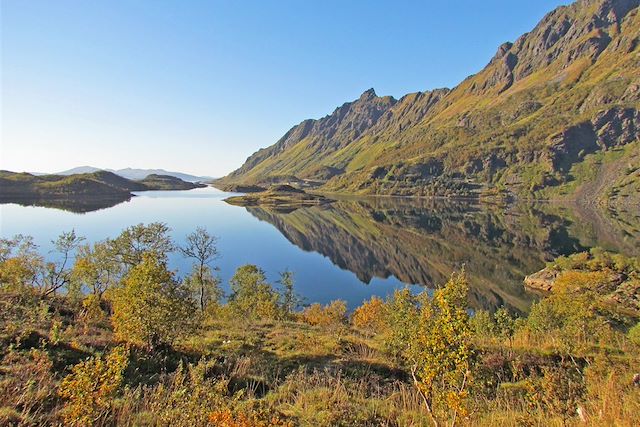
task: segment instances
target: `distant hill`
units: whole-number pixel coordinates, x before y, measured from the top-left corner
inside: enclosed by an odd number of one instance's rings
[[[202,184],[187,182],[175,177],[158,175],[151,175],[143,180],[138,181],[130,180],[112,172],[99,170],[95,172],[69,175],[42,175],[38,176],[27,173],[19,173],[7,171],[0,171],[0,200],[38,199],[75,198],[95,198],[128,199],[133,191],[164,190],[187,190],[206,186]]]
[[[116,170],[112,169],[103,169],[90,166],[82,166],[55,173],[55,175],[73,175],[78,174],[91,173],[103,170],[114,173],[122,177],[132,180],[141,180],[150,175],[160,175],[176,177],[184,181],[193,182],[207,182],[213,180],[214,178],[206,176],[199,176],[178,172],[173,172],[162,169],[140,169],[128,168]],[[42,175],[40,174],[34,174],[35,175]]]
[[[143,179],[135,182],[142,184],[151,190],[188,190],[200,187],[204,187],[205,185],[183,180],[175,176],[155,174],[150,174]]]
[[[90,166],[82,166],[76,167],[71,169],[60,172],[54,173],[54,175],[62,175],[66,176],[70,175],[90,173],[97,172],[103,170],[111,172],[116,172],[113,170],[107,169],[103,169]],[[47,175],[42,173],[35,174],[33,175]]]
[[[522,198],[583,200],[589,203],[616,203],[637,208],[640,198],[640,0],[580,0],[548,13],[532,31],[500,47],[484,69],[466,79],[454,88],[412,93],[399,98],[377,96],[373,89],[367,90],[355,101],[346,103],[324,118],[304,121],[292,128],[276,143],[251,155],[241,167],[216,183],[222,187],[233,185],[262,185],[276,181],[294,183],[297,179],[326,191],[363,194],[462,196],[509,193]]]

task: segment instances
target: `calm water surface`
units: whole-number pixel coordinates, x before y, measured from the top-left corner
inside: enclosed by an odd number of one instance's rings
[[[20,233],[33,236],[43,252],[51,250],[51,242],[60,232],[74,229],[90,242],[116,236],[128,225],[158,221],[168,223],[177,244],[198,226],[204,226],[219,239],[220,260],[215,261],[225,285],[237,267],[249,263],[256,264],[264,269],[271,280],[277,280],[278,272],[288,269],[294,272],[298,291],[309,302],[325,303],[335,299],[345,299],[352,308],[373,295],[384,296],[409,284],[417,291],[421,285],[433,287],[443,282],[454,269],[465,268],[471,281],[471,303],[476,307],[494,308],[504,304],[525,312],[533,298],[522,287],[522,277],[543,267],[545,262],[559,255],[599,246],[636,256],[640,250],[637,231],[640,219],[633,215],[610,218],[568,207],[550,206],[502,207],[479,207],[464,202],[381,198],[340,200],[327,207],[302,208],[289,212],[230,206],[222,200],[230,195],[211,188],[178,192],[159,191],[141,193],[127,202],[83,213],[72,212],[96,209],[65,204],[64,209],[12,204],[0,204],[0,235],[7,237]],[[190,262],[177,254],[171,257],[171,266],[180,276],[189,273]]]

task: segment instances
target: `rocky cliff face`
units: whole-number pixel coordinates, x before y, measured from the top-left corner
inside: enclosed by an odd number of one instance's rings
[[[582,0],[552,11],[531,31],[511,43],[504,43],[483,70],[468,78],[455,88],[409,94],[398,100],[388,97],[379,97],[369,89],[356,101],[345,104],[321,120],[307,120],[294,127],[277,143],[252,155],[242,167],[222,181],[253,183],[282,176],[318,181],[327,190],[362,193],[407,194],[478,194],[483,188],[508,186],[510,190],[528,197],[549,197],[548,188],[585,184],[572,169],[595,153],[614,151],[640,142],[638,130],[638,110],[640,106],[640,33],[639,0]],[[426,175],[414,172],[425,169],[423,165],[439,165]]]

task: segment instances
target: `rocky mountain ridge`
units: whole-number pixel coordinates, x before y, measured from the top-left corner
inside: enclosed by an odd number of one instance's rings
[[[586,160],[606,162],[618,150],[640,150],[640,58],[638,47],[640,36],[639,0],[580,0],[570,5],[560,7],[546,15],[536,27],[513,42],[503,44],[485,68],[454,88],[409,94],[399,99],[377,96],[371,88],[358,99],[342,106],[320,120],[306,120],[295,126],[275,144],[250,156],[242,167],[221,180],[218,185],[303,181],[327,191],[369,194],[464,196],[478,197],[488,191],[505,191],[527,198],[571,198],[579,187],[595,179],[581,172],[580,167]],[[597,198],[606,199],[609,191],[630,176],[625,169],[612,178],[611,183]],[[629,170],[636,170],[640,163],[631,155]]]

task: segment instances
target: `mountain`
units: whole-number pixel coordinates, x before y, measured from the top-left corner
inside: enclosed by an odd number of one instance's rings
[[[132,180],[141,180],[150,175],[160,175],[176,177],[184,181],[193,182],[204,182],[213,180],[213,177],[201,176],[197,176],[179,172],[173,172],[162,169],[138,169],[128,168],[116,170],[110,169],[103,169],[90,166],[82,166],[59,172],[54,175],[69,175],[91,173],[103,170],[114,173],[122,177]],[[34,174],[32,175],[42,175],[44,174]]]
[[[42,175],[38,176],[26,173],[18,173],[6,171],[0,171],[0,200],[7,201],[33,200],[69,198],[82,198],[86,199],[97,198],[120,200],[128,199],[132,196],[131,192],[137,191],[160,190],[185,190],[203,187],[204,184],[186,182],[174,177],[161,175],[150,175],[143,180],[137,181],[130,180],[108,171],[99,170],[95,172],[70,175]]]
[[[412,93],[397,99],[377,96],[373,89],[366,90],[356,101],[346,103],[324,118],[304,121],[294,127],[272,146],[257,151],[237,170],[217,182],[218,187],[279,182],[300,183],[316,186],[322,191],[364,194],[463,196],[481,197],[485,195],[510,193],[521,198],[548,198],[580,199],[589,203],[603,202],[638,207],[640,190],[640,27],[639,0],[580,0],[570,5],[560,7],[546,15],[536,27],[513,42],[503,44],[482,71],[467,78],[455,88]]]
[[[62,175],[66,176],[70,175],[81,174],[92,173],[104,170],[111,172],[116,172],[112,170],[98,168],[91,166],[82,166],[76,167],[71,169],[60,172],[55,173],[54,175]],[[42,173],[32,173],[35,175],[47,175]]]
[[[206,176],[199,176],[178,172],[167,171],[163,169],[140,169],[126,168],[113,171],[115,173],[126,178],[134,180],[140,180],[152,175],[161,175],[174,177],[184,181],[193,182],[203,182],[210,181],[214,178]]]

